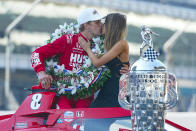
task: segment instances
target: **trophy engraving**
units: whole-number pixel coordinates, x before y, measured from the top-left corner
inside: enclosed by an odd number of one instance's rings
[[[166,66],[160,61],[156,58],[159,56],[159,53],[153,49],[152,37],[151,36],[152,34],[159,35],[144,26],[142,26],[142,30],[141,34],[143,39],[142,45],[140,49],[140,59],[138,60],[132,65],[131,70],[128,75],[123,75],[120,80],[119,96],[118,99],[121,106],[125,109],[132,111],[131,115],[132,127],[134,131],[151,131],[158,130],[163,131],[165,122],[165,111],[172,108],[176,105],[178,100],[177,91],[177,84],[176,79],[174,75],[167,72]],[[144,47],[148,47],[145,49],[144,51]]]

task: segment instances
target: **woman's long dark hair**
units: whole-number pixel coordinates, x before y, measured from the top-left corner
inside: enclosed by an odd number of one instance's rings
[[[107,14],[105,21],[105,34],[104,49],[105,47],[106,51],[109,51],[112,47],[115,44],[119,41],[125,39],[126,33],[126,16],[119,13],[112,13],[108,15]]]

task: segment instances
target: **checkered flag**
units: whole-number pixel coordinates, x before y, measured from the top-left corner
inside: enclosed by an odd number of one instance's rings
[[[157,58],[159,55],[160,54],[151,47],[149,47],[144,53],[144,57],[148,59],[149,60],[153,61],[153,60],[157,59]]]

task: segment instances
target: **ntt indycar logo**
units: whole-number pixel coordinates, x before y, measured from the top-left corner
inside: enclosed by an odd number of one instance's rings
[[[74,113],[71,111],[68,111],[64,112],[64,121],[69,122],[73,121],[74,119],[73,120],[74,116]]]

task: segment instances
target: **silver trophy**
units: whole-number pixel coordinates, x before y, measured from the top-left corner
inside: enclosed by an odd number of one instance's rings
[[[120,88],[118,99],[121,106],[125,109],[132,111],[131,118],[132,125],[133,131],[158,131],[156,130],[164,131],[165,117],[165,110],[171,109],[176,105],[178,100],[177,89],[177,84],[175,76],[172,74],[167,72],[165,65],[160,61],[157,58],[160,54],[154,50],[152,40],[151,34],[159,35],[142,25],[142,30],[141,34],[143,39],[142,45],[140,49],[140,59],[135,62],[131,67],[131,70],[128,75],[123,75],[120,79],[120,85],[119,90]]]

